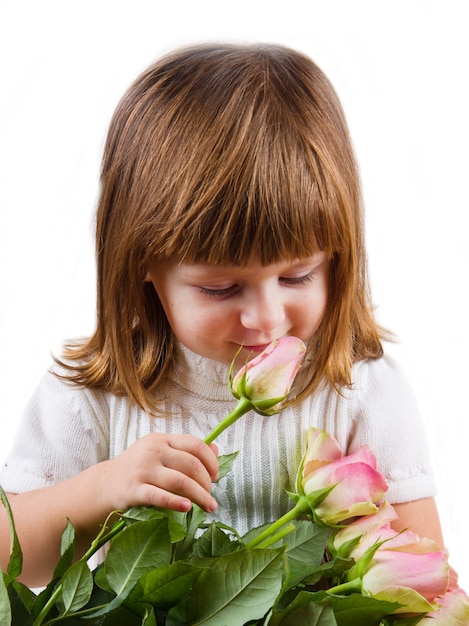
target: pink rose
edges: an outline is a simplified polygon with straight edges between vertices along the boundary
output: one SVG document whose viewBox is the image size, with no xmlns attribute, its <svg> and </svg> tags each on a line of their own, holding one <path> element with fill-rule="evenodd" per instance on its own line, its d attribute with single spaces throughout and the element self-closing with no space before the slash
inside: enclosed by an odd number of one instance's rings
<svg viewBox="0 0 469 626">
<path fill-rule="evenodd" d="M 378 509 L 377 504 L 381 502 L 388 487 L 384 478 L 376 468 L 376 458 L 365 445 L 352 454 L 339 458 L 339 450 L 334 443 L 335 439 L 325 433 L 318 434 L 316 429 L 312 429 L 308 434 L 308 441 L 312 445 L 307 450 L 303 463 L 302 491 L 307 495 L 328 487 L 333 487 L 331 491 L 319 505 L 315 507 L 315 513 L 324 523 L 332 525 L 354 517 L 375 513 Z"/>
<path fill-rule="evenodd" d="M 257 412 L 268 415 L 273 414 L 281 410 L 285 400 L 291 389 L 294 379 L 300 368 L 300 362 L 306 350 L 304 343 L 298 337 L 288 336 L 272 342 L 264 351 L 241 368 L 230 382 L 231 391 L 236 398 L 246 397 Z"/>
<path fill-rule="evenodd" d="M 398 518 L 397 514 L 392 506 L 385 500 L 378 508 L 376 513 L 360 517 L 344 526 L 335 533 L 331 542 L 332 549 L 337 552 L 345 545 L 356 540 L 356 544 L 352 549 L 348 551 L 346 556 L 350 556 L 356 560 L 360 558 L 368 548 L 378 541 L 382 541 L 390 538 L 396 535 L 395 531 L 391 529 L 390 523 Z"/>
<path fill-rule="evenodd" d="M 389 529 L 391 539 L 385 542 L 377 549 L 362 576 L 362 590 L 365 595 L 369 595 L 381 600 L 400 602 L 403 606 L 394 612 L 399 613 L 419 613 L 431 611 L 435 608 L 433 604 L 439 596 L 444 595 L 448 587 L 450 570 L 446 551 L 441 549 L 434 541 L 425 538 L 420 539 L 413 533 L 409 531 L 400 534 Z"/>
<path fill-rule="evenodd" d="M 450 587 L 442 597 L 437 599 L 440 606 L 437 610 L 429 613 L 424 619 L 419 622 L 419 626 L 467 626 L 469 623 L 469 599 L 466 593 L 458 587 Z"/>
<path fill-rule="evenodd" d="M 263 415 L 272 415 L 280 411 L 284 405 L 296 375 L 300 367 L 299 363 L 306 350 L 304 343 L 298 338 L 293 337 L 284 337 L 271 343 L 263 352 L 243 366 L 233 378 L 232 373 L 233 363 L 230 369 L 229 380 L 230 390 L 238 400 L 237 406 L 214 428 L 204 440 L 207 443 L 211 443 L 227 428 L 248 411 L 252 409 Z"/>
</svg>

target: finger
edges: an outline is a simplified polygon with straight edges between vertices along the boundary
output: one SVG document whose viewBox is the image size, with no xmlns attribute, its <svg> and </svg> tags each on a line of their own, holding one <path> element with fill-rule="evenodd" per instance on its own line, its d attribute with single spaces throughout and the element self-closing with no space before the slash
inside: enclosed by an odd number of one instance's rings
<svg viewBox="0 0 469 626">
<path fill-rule="evenodd" d="M 198 457 L 190 453 L 169 447 L 164 454 L 160 456 L 158 464 L 151 468 L 152 473 L 152 478 L 151 482 L 160 486 L 162 485 L 162 477 L 168 475 L 162 473 L 164 469 L 175 471 L 175 476 L 171 475 L 173 478 L 177 477 L 181 483 L 181 487 L 172 483 L 170 487 L 172 491 L 179 493 L 190 484 L 195 483 L 207 492 L 211 491 L 213 478 L 206 467 Z M 185 478 L 189 479 L 186 482 Z"/>
<path fill-rule="evenodd" d="M 141 504 L 156 506 L 184 512 L 190 510 L 193 502 L 195 503 L 206 512 L 212 512 L 216 509 L 218 505 L 215 499 L 203 488 L 195 481 L 189 477 L 177 471 L 167 468 L 161 468 L 159 474 L 158 484 L 142 484 L 139 489 L 140 493 L 136 495 Z"/>
<path fill-rule="evenodd" d="M 173 449 L 187 452 L 197 458 L 202 464 L 208 473 L 211 481 L 217 480 L 219 467 L 217 456 L 218 450 L 216 446 L 209 445 L 200 439 L 189 435 L 183 435 L 181 436 L 170 436 L 168 439 L 168 443 Z"/>
</svg>

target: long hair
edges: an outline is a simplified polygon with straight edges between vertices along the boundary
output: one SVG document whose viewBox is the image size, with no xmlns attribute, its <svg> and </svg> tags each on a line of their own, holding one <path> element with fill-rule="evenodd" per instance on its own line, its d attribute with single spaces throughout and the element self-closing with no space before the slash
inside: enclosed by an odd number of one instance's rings
<svg viewBox="0 0 469 626">
<path fill-rule="evenodd" d="M 175 339 L 152 284 L 145 281 L 148 265 L 154 258 L 243 266 L 254 260 L 267 264 L 309 256 L 321 249 L 330 257 L 329 299 L 323 320 L 309 343 L 310 356 L 304 368 L 304 388 L 299 397 L 312 392 L 324 380 L 339 389 L 350 384 L 353 362 L 382 355 L 381 332 L 373 317 L 367 278 L 359 175 L 343 111 L 335 91 L 322 71 L 306 55 L 278 45 L 200 45 L 175 51 L 148 68 L 130 88 L 118 105 L 110 126 L 102 163 L 102 188 L 97 213 L 97 327 L 90 339 L 66 345 L 62 362 L 68 369 L 68 377 L 78 384 L 124 394 L 146 410 L 156 409 L 158 387 L 173 365 Z"/>
</svg>

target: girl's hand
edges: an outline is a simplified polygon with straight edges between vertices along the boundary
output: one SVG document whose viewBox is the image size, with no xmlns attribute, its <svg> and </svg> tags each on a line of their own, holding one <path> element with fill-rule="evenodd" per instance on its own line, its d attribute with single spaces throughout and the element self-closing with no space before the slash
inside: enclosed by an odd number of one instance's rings
<svg viewBox="0 0 469 626">
<path fill-rule="evenodd" d="M 104 505 L 107 510 L 125 510 L 131 506 L 148 505 L 184 512 L 189 511 L 193 501 L 208 513 L 217 509 L 217 503 L 210 493 L 212 482 L 217 479 L 218 471 L 217 449 L 215 445 L 207 445 L 200 439 L 191 435 L 172 435 L 154 433 L 143 437 L 114 459 L 103 463 L 104 479 L 103 497 L 105 501 Z"/>
</svg>

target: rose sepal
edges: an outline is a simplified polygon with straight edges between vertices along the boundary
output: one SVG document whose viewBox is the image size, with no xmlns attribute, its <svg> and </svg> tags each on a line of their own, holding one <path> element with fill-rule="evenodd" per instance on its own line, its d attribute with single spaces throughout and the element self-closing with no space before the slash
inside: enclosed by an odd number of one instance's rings
<svg viewBox="0 0 469 626">
<path fill-rule="evenodd" d="M 265 416 L 271 416 L 276 414 L 283 406 L 283 404 L 287 397 L 286 395 L 280 397 L 269 400 L 259 401 L 252 402 L 252 408 L 259 414 Z"/>
<path fill-rule="evenodd" d="M 328 545 L 328 552 L 333 556 L 342 559 L 348 559 L 351 555 L 353 551 L 361 541 L 362 535 L 359 535 L 341 544 L 339 548 L 336 548 L 333 543 L 334 535 L 329 538 Z"/>
<path fill-rule="evenodd" d="M 242 398 L 248 399 L 251 404 L 251 408 L 263 416 L 270 416 L 278 413 L 282 407 L 284 402 L 288 396 L 288 394 L 274 398 L 269 398 L 262 400 L 255 400 L 249 399 L 246 390 L 247 371 L 245 371 L 235 387 L 233 384 L 234 377 L 233 376 L 233 361 L 230 367 L 228 383 L 230 391 L 235 398 L 239 400 Z"/>
<path fill-rule="evenodd" d="M 388 540 L 386 539 L 384 540 L 375 542 L 374 544 L 367 549 L 361 557 L 357 560 L 352 568 L 348 571 L 347 579 L 350 580 L 357 578 L 362 579 L 364 575 L 368 569 L 373 558 L 378 549 Z"/>
<path fill-rule="evenodd" d="M 308 494 L 301 490 L 297 493 L 287 491 L 287 495 L 296 503 L 301 502 L 305 513 L 311 515 L 316 523 L 323 525 L 320 518 L 316 519 L 315 510 L 325 499 L 336 486 L 335 484 L 314 491 Z M 331 527 L 331 524 L 327 524 L 328 527 Z"/>
</svg>

